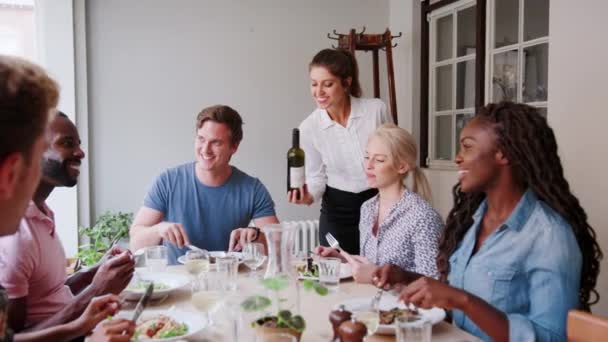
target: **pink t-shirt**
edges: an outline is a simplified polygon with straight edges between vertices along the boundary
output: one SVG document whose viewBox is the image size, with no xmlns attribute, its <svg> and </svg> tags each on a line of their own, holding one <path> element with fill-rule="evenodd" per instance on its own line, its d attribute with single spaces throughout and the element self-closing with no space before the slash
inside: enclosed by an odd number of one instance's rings
<svg viewBox="0 0 608 342">
<path fill-rule="evenodd" d="M 14 235 L 0 237 L 0 285 L 6 289 L 7 294 L 10 299 L 27 297 L 27 304 L 26 327 L 45 320 L 62 309 L 73 300 L 73 295 L 70 290 L 65 284 L 67 278 L 65 253 L 60 240 L 55 231 L 54 216 L 53 212 L 44 204 L 43 212 L 32 202 L 30 202 L 24 217 L 21 221 L 19 229 Z"/>
</svg>

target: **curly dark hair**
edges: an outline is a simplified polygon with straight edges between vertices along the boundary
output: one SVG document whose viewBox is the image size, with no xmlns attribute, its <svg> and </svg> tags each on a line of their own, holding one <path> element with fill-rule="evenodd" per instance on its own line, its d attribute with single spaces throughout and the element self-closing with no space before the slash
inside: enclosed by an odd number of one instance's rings
<svg viewBox="0 0 608 342">
<path fill-rule="evenodd" d="M 578 199 L 572 194 L 569 184 L 565 178 L 554 133 L 547 121 L 534 107 L 510 102 L 502 102 L 497 104 L 490 104 L 480 109 L 475 118 L 491 126 L 497 138 L 497 146 L 504 153 L 511 164 L 516 182 L 533 191 L 537 197 L 558 213 L 569 223 L 575 236 L 582 255 L 582 268 L 579 292 L 580 308 L 590 312 L 590 306 L 599 301 L 599 294 L 595 288 L 603 254 L 596 240 L 596 233 L 587 220 L 587 216 Z M 445 230 L 440 242 L 437 262 L 442 280 L 446 280 L 449 269 L 449 257 L 455 250 L 457 246 L 473 223 L 472 216 L 485 197 L 484 193 L 462 193 L 459 182 L 453 187 L 454 205 L 447 218 Z"/>
</svg>

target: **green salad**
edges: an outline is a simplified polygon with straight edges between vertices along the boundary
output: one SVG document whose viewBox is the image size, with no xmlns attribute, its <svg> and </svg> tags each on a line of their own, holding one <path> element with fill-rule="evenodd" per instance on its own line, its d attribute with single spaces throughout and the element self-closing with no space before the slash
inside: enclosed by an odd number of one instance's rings
<svg viewBox="0 0 608 342">
<path fill-rule="evenodd" d="M 132 282 L 132 283 L 128 285 L 127 290 L 134 291 L 145 291 L 149 285 L 151 281 L 139 280 L 141 281 Z M 153 288 L 155 291 L 160 290 L 164 290 L 169 288 L 169 286 L 163 283 L 159 282 L 154 282 L 154 284 Z"/>
<path fill-rule="evenodd" d="M 313 264 L 312 267 L 308 267 L 308 265 L 305 265 L 297 266 L 297 271 L 301 277 L 313 277 L 318 278 L 319 276 L 319 269 L 317 264 Z"/>
</svg>

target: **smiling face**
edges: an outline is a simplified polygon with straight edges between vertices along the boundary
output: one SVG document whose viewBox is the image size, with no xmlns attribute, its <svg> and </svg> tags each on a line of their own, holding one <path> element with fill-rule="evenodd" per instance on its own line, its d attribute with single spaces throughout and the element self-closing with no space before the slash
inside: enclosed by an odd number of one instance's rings
<svg viewBox="0 0 608 342">
<path fill-rule="evenodd" d="M 335 108 L 341 108 L 348 95 L 346 86 L 350 85 L 351 79 L 349 78 L 344 81 L 334 75 L 326 68 L 322 66 L 312 66 L 310 69 L 310 84 L 311 94 L 314 100 L 316 101 L 318 108 L 330 111 Z"/>
<path fill-rule="evenodd" d="M 225 172 L 229 167 L 229 162 L 232 155 L 238 150 L 238 143 L 234 144 L 232 142 L 230 130 L 226 124 L 216 122 L 211 120 L 206 120 L 197 131 L 197 136 L 195 142 L 195 151 L 198 167 L 205 171 L 218 172 Z"/>
<path fill-rule="evenodd" d="M 63 116 L 56 115 L 49 125 L 49 148 L 43 153 L 42 174 L 42 182 L 56 186 L 74 187 L 77 184 L 81 162 L 85 155 L 81 147 L 81 141 L 75 125 L 67 118 Z"/>
<path fill-rule="evenodd" d="M 483 192 L 495 185 L 502 168 L 509 163 L 498 148 L 496 141 L 496 136 L 489 124 L 483 122 L 479 119 L 475 118 L 468 123 L 461 132 L 460 141 L 460 150 L 455 159 L 455 161 L 458 166 L 458 176 L 461 186 L 461 191 L 466 192 Z"/>
<path fill-rule="evenodd" d="M 388 187 L 397 183 L 402 183 L 405 175 L 409 169 L 409 166 L 405 163 L 396 161 L 392 155 L 390 149 L 384 141 L 377 136 L 374 135 L 370 137 L 366 150 L 365 163 L 365 171 L 368 185 L 373 188 L 383 188 Z"/>
</svg>

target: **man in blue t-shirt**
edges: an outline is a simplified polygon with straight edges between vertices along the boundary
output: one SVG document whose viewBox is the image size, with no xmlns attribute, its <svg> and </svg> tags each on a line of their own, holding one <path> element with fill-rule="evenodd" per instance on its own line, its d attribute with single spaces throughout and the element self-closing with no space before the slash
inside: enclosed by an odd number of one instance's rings
<svg viewBox="0 0 608 342">
<path fill-rule="evenodd" d="M 138 211 L 130 231 L 132 250 L 163 243 L 169 249 L 169 264 L 175 264 L 179 256 L 185 253 L 185 245 L 190 244 L 209 250 L 239 250 L 244 243 L 257 240 L 266 243 L 258 228 L 246 228 L 252 219 L 257 227 L 278 222 L 275 213 L 273 200 L 264 185 L 256 178 L 250 176 L 229 164 L 231 157 L 237 150 L 242 137 L 242 119 L 234 109 L 223 105 L 217 105 L 202 110 L 197 116 L 195 147 L 196 161 L 181 165 L 163 172 L 155 181 L 145 197 L 143 207 Z"/>
</svg>

